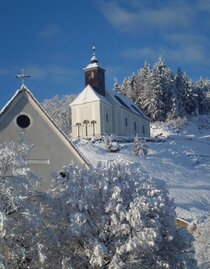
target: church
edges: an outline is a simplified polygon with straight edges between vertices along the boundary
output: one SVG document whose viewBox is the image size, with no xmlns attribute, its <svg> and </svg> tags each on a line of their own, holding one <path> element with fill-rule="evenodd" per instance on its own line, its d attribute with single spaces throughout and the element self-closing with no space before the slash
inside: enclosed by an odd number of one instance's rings
<svg viewBox="0 0 210 269">
<path fill-rule="evenodd" d="M 17 138 L 23 134 L 27 141 L 32 147 L 29 153 L 27 161 L 32 173 L 40 178 L 40 184 L 37 189 L 44 191 L 47 191 L 52 181 L 52 174 L 56 172 L 62 171 L 63 166 L 72 162 L 76 165 L 89 167 L 90 165 L 87 160 L 62 131 L 57 126 L 48 114 L 44 110 L 23 82 L 21 87 L 0 112 L 0 144 L 12 141 L 17 142 Z M 24 77 L 23 73 L 22 77 Z"/>
<path fill-rule="evenodd" d="M 85 88 L 74 101 L 70 104 L 72 116 L 72 138 L 99 137 L 102 135 L 110 135 L 112 134 L 120 136 L 133 136 L 138 134 L 141 137 L 150 137 L 150 122 L 148 117 L 128 98 L 119 94 L 114 91 L 107 91 L 105 87 L 105 70 L 99 66 L 95 51 L 95 47 L 93 47 L 93 54 L 89 64 L 84 68 L 85 78 Z"/>
</svg>

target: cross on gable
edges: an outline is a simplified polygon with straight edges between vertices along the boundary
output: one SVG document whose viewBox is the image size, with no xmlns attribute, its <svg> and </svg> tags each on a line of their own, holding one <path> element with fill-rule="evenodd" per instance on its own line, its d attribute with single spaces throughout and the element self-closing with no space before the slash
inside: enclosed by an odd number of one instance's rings
<svg viewBox="0 0 210 269">
<path fill-rule="evenodd" d="M 21 74 L 17 74 L 16 77 L 21 79 L 22 81 L 22 85 L 20 86 L 25 86 L 25 78 L 30 78 L 30 75 L 28 75 L 24 73 L 24 69 L 23 69 Z"/>
</svg>

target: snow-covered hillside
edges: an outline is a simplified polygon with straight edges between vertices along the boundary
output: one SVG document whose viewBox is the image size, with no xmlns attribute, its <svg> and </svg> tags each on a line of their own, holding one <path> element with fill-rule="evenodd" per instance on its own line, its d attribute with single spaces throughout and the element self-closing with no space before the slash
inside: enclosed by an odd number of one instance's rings
<svg viewBox="0 0 210 269">
<path fill-rule="evenodd" d="M 190 122 L 186 122 L 180 129 L 176 128 L 171 124 L 156 123 L 152 125 L 152 137 L 159 137 L 153 141 L 148 142 L 149 146 L 149 154 L 145 157 L 132 155 L 132 143 L 120 143 L 121 149 L 118 153 L 107 152 L 104 142 L 76 141 L 75 142 L 81 151 L 94 166 L 100 161 L 108 161 L 119 157 L 131 160 L 141 167 L 142 171 L 148 173 L 153 177 L 162 179 L 167 183 L 171 195 L 175 200 L 178 216 L 189 221 L 203 221 L 210 213 L 210 115 L 193 118 Z"/>
</svg>

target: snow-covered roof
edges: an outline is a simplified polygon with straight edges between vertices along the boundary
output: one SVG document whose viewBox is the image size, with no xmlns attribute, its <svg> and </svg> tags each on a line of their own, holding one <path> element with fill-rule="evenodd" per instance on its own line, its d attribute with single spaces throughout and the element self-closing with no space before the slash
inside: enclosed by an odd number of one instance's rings
<svg viewBox="0 0 210 269">
<path fill-rule="evenodd" d="M 88 66 L 83 69 L 84 70 L 91 68 L 99 67 L 98 62 L 93 62 L 95 63 L 91 63 L 87 65 Z"/>
<path fill-rule="evenodd" d="M 33 95 L 29 89 L 23 84 L 20 89 L 18 89 L 11 99 L 8 102 L 2 109 L 0 112 L 0 117 L 8 110 L 16 98 L 22 93 L 24 93 L 30 97 L 41 110 L 47 117 L 48 119 L 53 125 L 68 142 L 71 146 L 78 154 L 84 161 L 86 165 L 90 166 L 90 164 L 89 162 L 79 150 L 70 140 L 66 134 L 60 129 L 50 116 L 44 109 L 38 101 Z"/>
<path fill-rule="evenodd" d="M 79 95 L 70 105 L 70 106 L 82 104 L 90 102 L 99 101 L 101 101 L 107 103 L 109 105 L 111 105 L 107 99 L 107 98 L 99 94 L 89 85 L 88 84 L 85 88 Z"/>
<path fill-rule="evenodd" d="M 103 69 L 101 68 L 100 68 L 98 64 L 98 60 L 96 56 L 96 50 L 94 45 L 92 49 L 93 51 L 93 52 L 90 62 L 90 64 L 86 65 L 88 66 L 83 69 L 84 70 L 88 69 L 91 68 L 89 69 L 94 68 L 98 68 Z"/>
<path fill-rule="evenodd" d="M 139 116 L 140 116 L 148 120 L 149 122 L 149 119 L 135 103 L 129 98 L 120 94 L 115 91 L 110 92 L 112 91 L 107 92 L 107 91 L 105 92 L 109 94 L 109 95 L 114 101 L 114 102 L 123 107 L 131 111 Z"/>
</svg>

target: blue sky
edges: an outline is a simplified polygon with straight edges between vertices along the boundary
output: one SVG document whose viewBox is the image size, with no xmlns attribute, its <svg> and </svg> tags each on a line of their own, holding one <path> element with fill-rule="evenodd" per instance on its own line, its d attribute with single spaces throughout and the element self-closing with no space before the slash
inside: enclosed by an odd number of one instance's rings
<svg viewBox="0 0 210 269">
<path fill-rule="evenodd" d="M 210 0 L 101 0 L 5 0 L 0 0 L 0 108 L 7 102 L 20 86 L 20 82 L 15 76 L 23 69 L 32 76 L 25 83 L 40 102 L 55 95 L 77 94 L 84 88 L 84 74 L 82 69 L 88 64 L 91 57 L 92 44 L 95 43 L 97 56 L 101 67 L 106 68 L 106 87 L 111 90 L 113 86 L 113 81 L 116 76 L 121 83 L 123 78 L 138 70 L 146 60 L 152 65 L 161 54 L 167 63 L 175 72 L 178 65 L 193 79 L 197 79 L 201 76 L 210 80 Z"/>
</svg>

